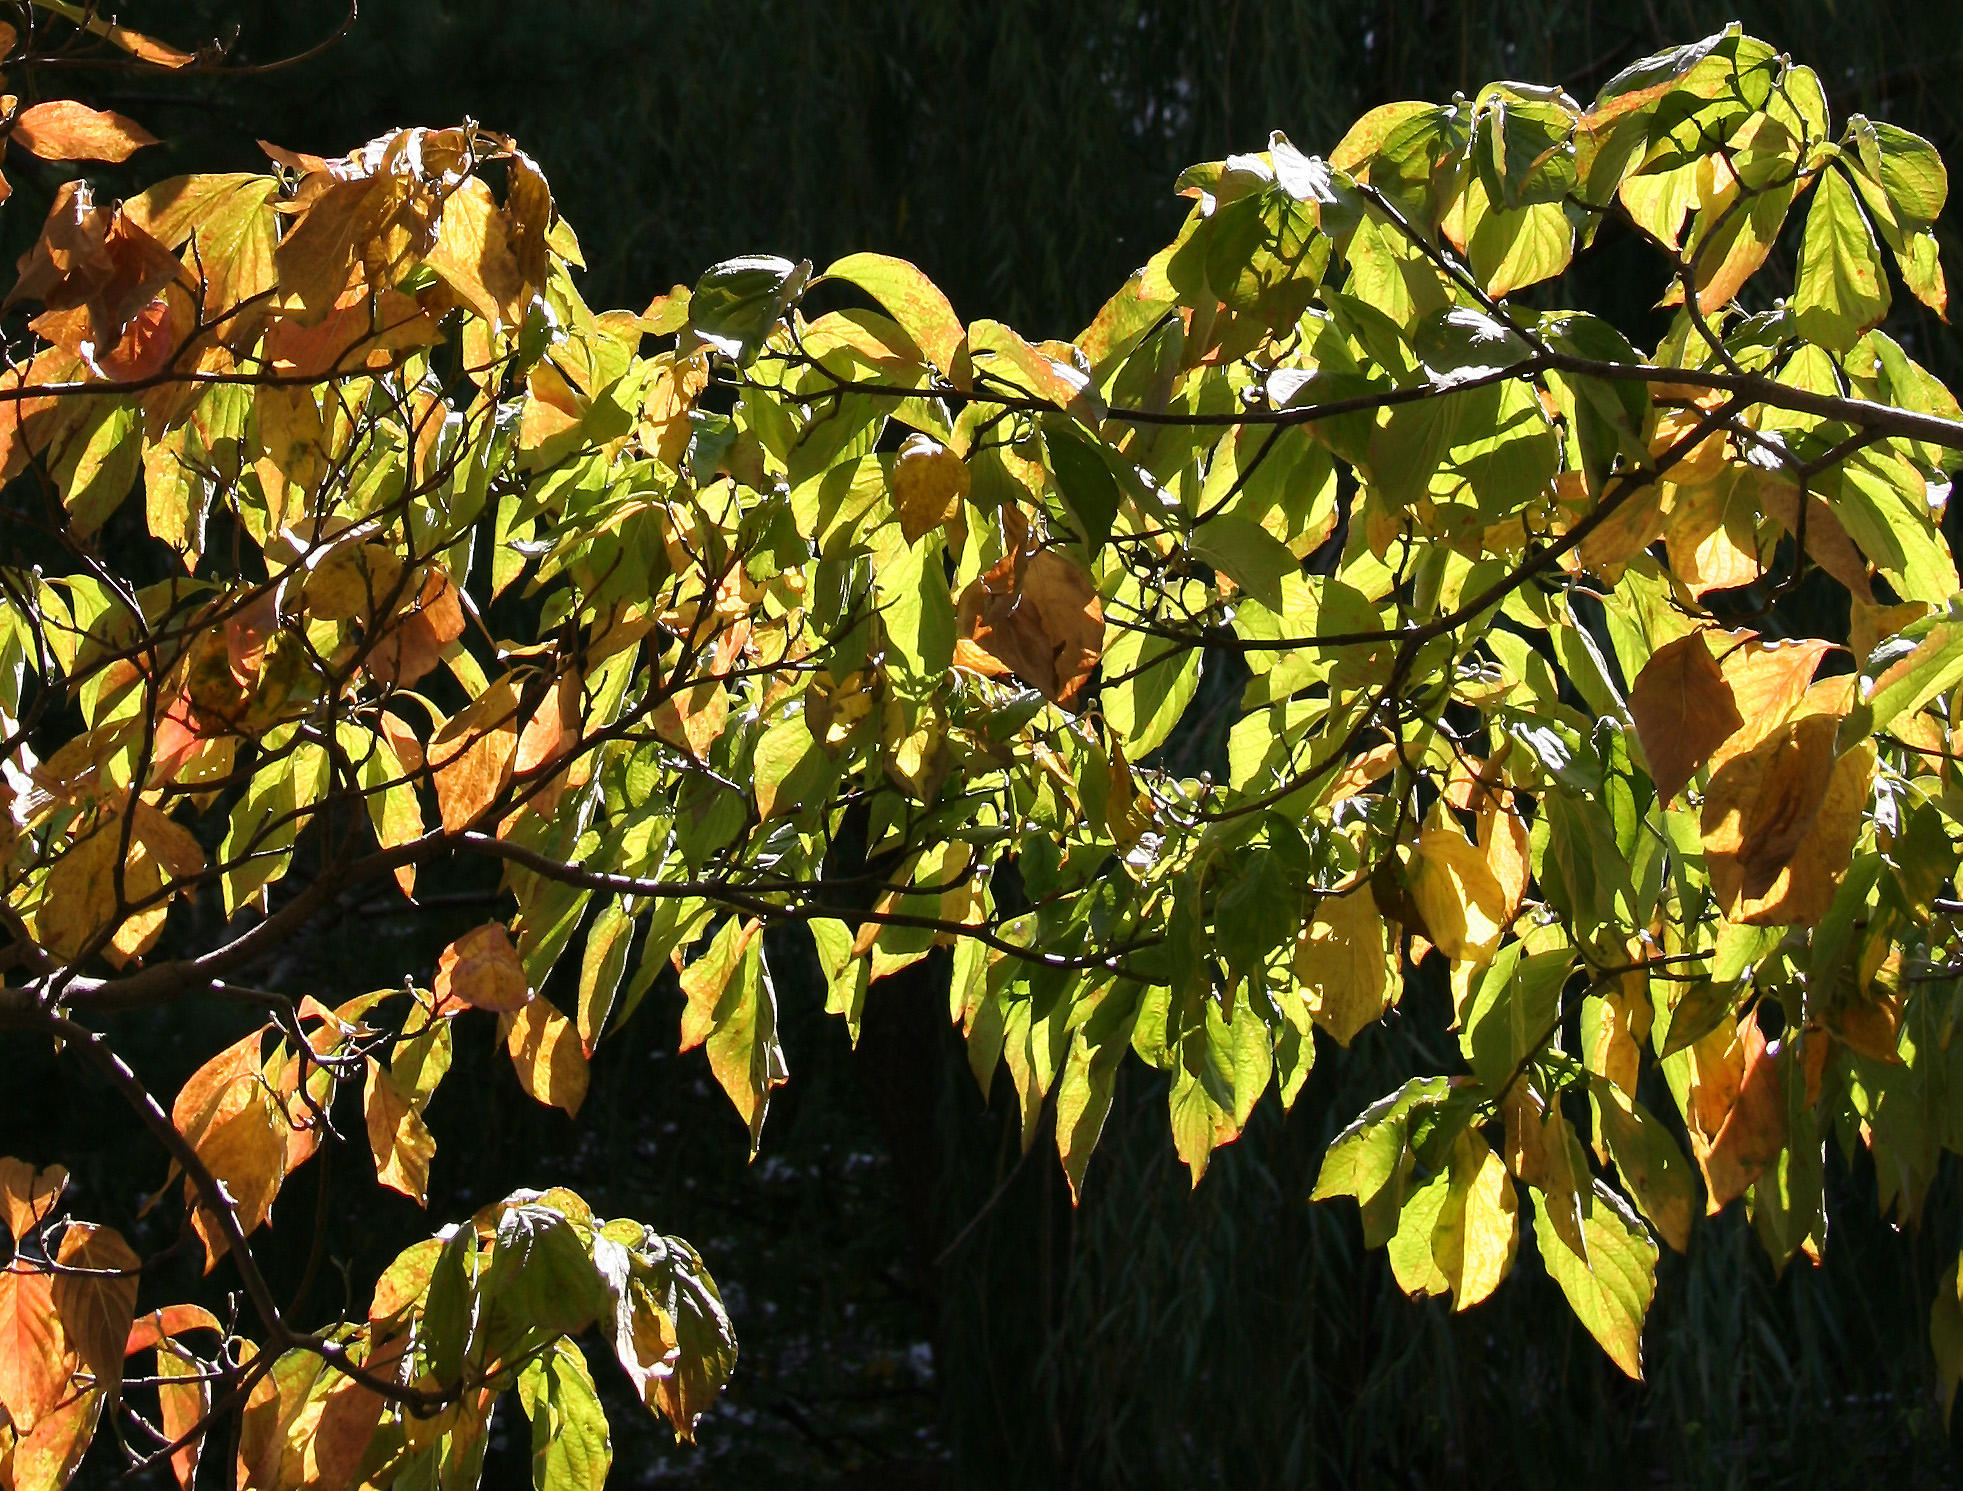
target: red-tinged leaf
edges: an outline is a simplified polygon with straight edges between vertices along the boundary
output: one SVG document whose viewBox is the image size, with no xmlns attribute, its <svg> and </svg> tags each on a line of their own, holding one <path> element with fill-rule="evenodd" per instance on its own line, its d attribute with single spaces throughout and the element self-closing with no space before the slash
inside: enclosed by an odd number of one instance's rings
<svg viewBox="0 0 1963 1491">
<path fill-rule="evenodd" d="M 503 923 L 491 922 L 469 931 L 448 946 L 441 955 L 433 985 L 438 1008 L 443 1011 L 460 1005 L 501 1013 L 517 1011 L 535 998 L 520 958 Z"/>
<path fill-rule="evenodd" d="M 73 100 L 63 99 L 35 104 L 18 115 L 9 138 L 11 143 L 44 160 L 122 162 L 139 149 L 160 142 L 128 117 L 109 111 L 94 109 Z"/>
<path fill-rule="evenodd" d="M 207 1330 L 223 1336 L 224 1328 L 214 1315 L 202 1306 L 181 1303 L 152 1311 L 133 1321 L 124 1349 L 126 1357 L 154 1348 L 163 1340 L 177 1338 L 195 1330 Z"/>
<path fill-rule="evenodd" d="M 53 1302 L 52 1276 L 17 1259 L 0 1270 L 0 1406 L 19 1434 L 28 1434 L 42 1417 L 54 1410 L 66 1392 L 75 1362 Z"/>
<path fill-rule="evenodd" d="M 1659 795 L 1666 802 L 1675 797 L 1716 749 L 1745 723 L 1702 630 L 1673 641 L 1657 651 L 1639 673 L 1630 693 L 1629 707 Z"/>
</svg>

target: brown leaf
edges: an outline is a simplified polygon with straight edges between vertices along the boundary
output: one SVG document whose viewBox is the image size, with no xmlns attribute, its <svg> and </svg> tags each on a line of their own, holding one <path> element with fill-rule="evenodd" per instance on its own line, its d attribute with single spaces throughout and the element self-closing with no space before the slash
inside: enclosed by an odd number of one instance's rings
<svg viewBox="0 0 1963 1491">
<path fill-rule="evenodd" d="M 1712 778 L 1702 812 L 1701 827 L 1713 889 L 1724 907 L 1765 896 L 1809 834 L 1835 772 L 1834 739 L 1839 721 L 1830 715 L 1813 713 L 1780 725 L 1751 751 L 1726 763 Z"/>
<path fill-rule="evenodd" d="M 405 1096 L 389 1073 L 371 1056 L 367 1058 L 367 1081 L 364 1109 L 366 1127 L 380 1183 L 426 1205 L 430 1163 L 437 1145 L 409 1097 Z"/>
<path fill-rule="evenodd" d="M 1708 1147 L 1700 1148 L 1697 1156 L 1708 1191 L 1707 1210 L 1712 1215 L 1744 1191 L 1785 1148 L 1787 1141 L 1787 1110 L 1784 1086 L 1775 1050 L 1767 1045 L 1754 1019 L 1748 1016 L 1737 1029 L 1744 1066 L 1739 1084 Z"/>
<path fill-rule="evenodd" d="M 1825 916 L 1852 858 L 1869 798 L 1876 757 L 1875 742 L 1863 741 L 1836 761 L 1825 792 L 1803 838 L 1782 869 L 1758 897 L 1747 895 L 1735 906 L 1727 906 L 1727 916 L 1749 924 L 1817 926 Z M 1831 721 L 1837 716 L 1813 716 Z M 1719 880 L 1714 866 L 1714 889 Z"/>
<path fill-rule="evenodd" d="M 8 138 L 11 143 L 45 160 L 122 162 L 138 149 L 160 142 L 134 121 L 112 111 L 93 109 L 74 100 L 63 99 L 34 104 L 19 115 Z"/>
<path fill-rule="evenodd" d="M 589 1069 L 575 1024 L 543 997 L 535 999 L 513 1015 L 505 1042 L 522 1087 L 535 1101 L 562 1109 L 570 1116 L 576 1116 L 589 1084 Z"/>
<path fill-rule="evenodd" d="M 41 1418 L 53 1410 L 65 1393 L 75 1363 L 52 1299 L 52 1276 L 16 1258 L 0 1271 L 0 1406 L 18 1434 L 27 1435 Z"/>
<path fill-rule="evenodd" d="M 73 1222 L 64 1231 L 57 1254 L 58 1264 L 78 1272 L 56 1274 L 52 1288 L 52 1303 L 79 1362 L 112 1402 L 120 1393 L 125 1347 L 132 1326 L 141 1261 L 115 1229 Z"/>
<path fill-rule="evenodd" d="M 166 287 L 186 273 L 178 258 L 118 209 L 97 206 L 87 183 L 69 182 L 58 190 L 35 246 L 21 261 L 19 280 L 5 303 L 38 299 L 47 309 L 31 324 L 60 348 L 83 357 L 100 372 L 103 359 L 128 358 L 121 345 L 132 322 L 156 303 Z"/>
<path fill-rule="evenodd" d="M 1104 625 L 1100 602 L 1090 577 L 1079 565 L 1056 550 L 1043 550 L 1025 560 L 1014 552 L 966 587 L 959 605 L 959 635 L 972 651 L 957 651 L 957 661 L 970 663 L 975 652 L 1012 672 L 1053 702 L 1069 707 L 1094 670 L 1101 655 Z"/>
<path fill-rule="evenodd" d="M 439 1009 L 459 1004 L 506 1014 L 526 1006 L 534 997 L 521 960 L 504 924 L 492 921 L 470 931 L 446 947 L 440 958 L 432 989 Z"/>
<path fill-rule="evenodd" d="M 959 511 L 960 503 L 968 496 L 971 484 L 968 468 L 960 456 L 923 433 L 909 437 L 894 460 L 891 477 L 894 510 L 908 544 L 915 543 L 926 534 L 940 528 Z"/>
<path fill-rule="evenodd" d="M 495 804 L 509 783 L 518 737 L 516 718 L 519 697 L 509 677 L 493 683 L 484 694 L 444 724 L 431 739 L 427 760 L 432 770 L 435 791 L 445 832 L 458 833 L 473 824 Z"/>
<path fill-rule="evenodd" d="M 1705 632 L 1699 631 L 1673 641 L 1654 653 L 1638 675 L 1629 695 L 1630 710 L 1660 798 L 1667 802 L 1678 794 L 1719 745 L 1745 725 L 1730 688 L 1709 647 Z"/>
<path fill-rule="evenodd" d="M 27 1162 L 8 1156 L 0 1159 L 0 1207 L 6 1227 L 17 1244 L 26 1238 L 51 1215 L 67 1183 L 68 1172 L 59 1164 L 38 1170 Z"/>
</svg>

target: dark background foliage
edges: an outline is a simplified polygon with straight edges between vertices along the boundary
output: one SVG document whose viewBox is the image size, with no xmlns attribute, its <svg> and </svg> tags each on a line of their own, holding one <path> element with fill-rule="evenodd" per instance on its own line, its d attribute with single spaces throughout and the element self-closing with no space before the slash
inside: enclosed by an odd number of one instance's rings
<svg viewBox="0 0 1963 1491">
<path fill-rule="evenodd" d="M 429 1219 L 372 1184 L 359 1136 L 282 1206 L 266 1248 L 272 1273 L 324 1315 L 366 1304 L 362 1289 L 397 1246 L 519 1184 L 572 1183 L 603 1213 L 630 1213 L 693 1239 L 725 1285 L 744 1348 L 737 1379 L 690 1452 L 614 1394 L 617 1486 L 1271 1486 L 1574 1481 L 1603 1484 L 1945 1484 L 1952 1474 L 1925 1344 L 1927 1298 L 1960 1227 L 1953 1196 L 1904 1230 L 1880 1223 L 1864 1166 L 1836 1164 L 1828 1260 L 1775 1278 L 1736 1212 L 1701 1225 L 1689 1260 L 1668 1256 L 1647 1335 L 1648 1383 L 1628 1384 L 1597 1351 L 1529 1260 L 1494 1300 L 1462 1317 L 1402 1299 L 1348 1206 L 1305 1203 L 1323 1145 L 1342 1122 L 1413 1069 L 1434 1069 L 1446 1011 L 1438 990 L 1414 988 L 1399 1015 L 1324 1062 L 1290 1117 L 1272 1099 L 1194 1191 L 1170 1151 L 1161 1081 L 1133 1066 L 1074 1211 L 1043 1134 L 1025 1159 L 1007 1091 L 984 1103 L 945 1019 L 941 970 L 931 963 L 877 986 L 858 1052 L 822 1010 L 822 983 L 796 934 L 773 946 L 791 1071 L 755 1163 L 699 1055 L 677 1058 L 672 992 L 599 1051 L 593 1095 L 578 1124 L 524 1102 L 497 1050 L 468 1030 L 430 1118 L 439 1140 Z M 543 165 L 584 244 L 592 302 L 630 306 L 736 252 L 829 258 L 862 247 L 909 256 L 947 289 L 963 316 L 997 315 L 1036 335 L 1068 335 L 1179 223 L 1171 181 L 1188 162 L 1264 147 L 1270 128 L 1324 151 L 1363 109 L 1397 97 L 1442 98 L 1499 77 L 1562 82 L 1584 99 L 1626 61 L 1738 20 L 1820 71 L 1838 114 L 1858 109 L 1916 129 L 1963 163 L 1963 8 L 1948 0 L 1776 4 L 1269 0 L 996 0 L 988 5 L 782 0 L 369 0 L 341 42 L 281 72 L 179 84 L 133 76 L 91 78 L 81 91 L 146 121 L 168 144 L 131 164 L 138 177 L 254 165 L 254 137 L 332 155 L 393 126 L 474 118 L 517 137 Z M 163 1164 L 101 1092 L 50 1053 L 11 1051 L 0 1150 L 78 1168 L 78 1210 L 123 1225 Z M 457 882 L 423 897 L 345 906 L 263 977 L 277 988 L 344 994 L 429 970 L 442 943 L 493 905 L 490 886 Z M 186 45 L 237 32 L 234 61 L 258 64 L 308 49 L 341 22 L 332 4 L 181 0 L 124 9 L 123 19 Z M 166 1092 L 232 1032 L 210 1015 L 167 1014 L 118 1034 Z M 1654 283 L 1581 261 L 1592 287 L 1557 286 L 1643 333 Z M 15 156 L 9 243 L 32 233 L 56 177 Z M 1913 321 L 1900 329 L 1954 383 L 1963 361 L 1948 329 Z M 487 1469 L 487 1486 L 523 1482 L 523 1426 Z M 1195 770 L 1211 749 L 1203 719 L 1169 749 Z M 1193 713 L 1239 686 L 1215 668 Z M 175 1224 L 158 1209 L 141 1243 L 167 1244 Z M 310 1258 L 316 1208 L 330 1217 L 327 1246 Z M 108 1479 L 116 1464 L 106 1443 L 84 1473 Z M 1944 257 L 1963 274 L 1952 213 Z"/>
</svg>

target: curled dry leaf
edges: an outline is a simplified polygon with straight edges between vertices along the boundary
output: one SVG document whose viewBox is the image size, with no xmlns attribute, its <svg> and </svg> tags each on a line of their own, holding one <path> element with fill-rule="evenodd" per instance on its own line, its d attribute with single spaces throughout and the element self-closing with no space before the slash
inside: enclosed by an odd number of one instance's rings
<svg viewBox="0 0 1963 1491">
<path fill-rule="evenodd" d="M 445 948 L 440 957 L 433 988 L 439 1010 L 462 1005 L 504 1014 L 527 1006 L 534 997 L 517 951 L 503 923 L 491 922 L 471 930 Z"/>
<path fill-rule="evenodd" d="M 1043 550 L 1026 559 L 1018 552 L 1008 556 L 968 586 L 960 599 L 955 663 L 989 675 L 1010 671 L 1055 703 L 1069 707 L 1086 684 L 1101 655 L 1104 625 L 1102 607 L 1089 575 L 1077 563 L 1055 550 Z"/>
</svg>

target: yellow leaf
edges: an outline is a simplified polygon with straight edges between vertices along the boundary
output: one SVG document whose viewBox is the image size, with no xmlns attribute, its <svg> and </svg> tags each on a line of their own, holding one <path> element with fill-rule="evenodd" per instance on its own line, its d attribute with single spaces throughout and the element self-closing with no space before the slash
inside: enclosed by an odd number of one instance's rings
<svg viewBox="0 0 1963 1491">
<path fill-rule="evenodd" d="M 432 988 L 439 1010 L 458 1004 L 499 1013 L 508 1013 L 524 1007 L 534 999 L 524 967 L 504 924 L 492 921 L 465 933 L 442 951 Z"/>
<path fill-rule="evenodd" d="M 562 1109 L 570 1116 L 576 1115 L 588 1088 L 589 1070 L 575 1025 L 542 996 L 508 1017 L 511 1022 L 506 1039 L 507 1049 L 522 1086 L 535 1101 Z"/>
<path fill-rule="evenodd" d="M 1464 1310 L 1488 1298 L 1509 1272 L 1517 1250 L 1519 1203 L 1504 1163 L 1476 1131 L 1467 1131 L 1454 1141 L 1450 1171 L 1451 1197 L 1441 1212 L 1440 1224 L 1432 1239 L 1432 1254 L 1452 1291 L 1454 1311 Z"/>
<path fill-rule="evenodd" d="M 426 1205 L 429 1169 L 437 1144 L 411 1101 L 375 1059 L 369 1055 L 364 1111 L 366 1127 L 380 1183 Z"/>
<path fill-rule="evenodd" d="M 893 464 L 891 478 L 894 508 L 905 538 L 910 545 L 948 522 L 957 512 L 970 491 L 970 472 L 961 457 L 927 435 L 916 433 L 904 443 Z"/>
<path fill-rule="evenodd" d="M 528 297 L 515 253 L 510 220 L 494 200 L 489 187 L 480 177 L 467 177 L 444 202 L 436 242 L 424 262 L 445 281 L 472 312 L 501 330 L 514 326 L 523 318 Z"/>
<path fill-rule="evenodd" d="M 1766 898 L 1810 835 L 1832 783 L 1838 779 L 1842 788 L 1835 798 L 1836 821 L 1829 825 L 1828 844 L 1835 842 L 1850 801 L 1857 816 L 1866 794 L 1866 776 L 1857 755 L 1846 772 L 1836 766 L 1833 744 L 1839 721 L 1831 714 L 1807 714 L 1779 726 L 1748 753 L 1731 760 L 1712 776 L 1702 812 L 1701 827 L 1712 885 L 1725 914 L 1763 920 L 1766 908 L 1747 905 Z M 1815 866 L 1814 880 L 1837 875 L 1847 867 L 1845 860 L 1837 867 Z"/>
<path fill-rule="evenodd" d="M 1818 663 L 1833 644 L 1816 640 L 1767 643 L 1746 632 L 1721 643 L 1720 669 L 1744 725 L 1713 751 L 1708 764 L 1714 773 L 1735 757 L 1745 754 L 1781 726 L 1805 694 Z"/>
<path fill-rule="evenodd" d="M 1410 890 L 1432 941 L 1447 958 L 1482 963 L 1489 961 L 1510 919 L 1507 895 L 1481 853 L 1455 829 L 1442 827 L 1424 830 L 1417 840 Z"/>
<path fill-rule="evenodd" d="M 1392 970 L 1387 953 L 1385 924 L 1367 887 L 1321 900 L 1297 943 L 1292 962 L 1312 1019 L 1344 1047 L 1364 1028 L 1379 1019 L 1392 1000 Z"/>
</svg>

